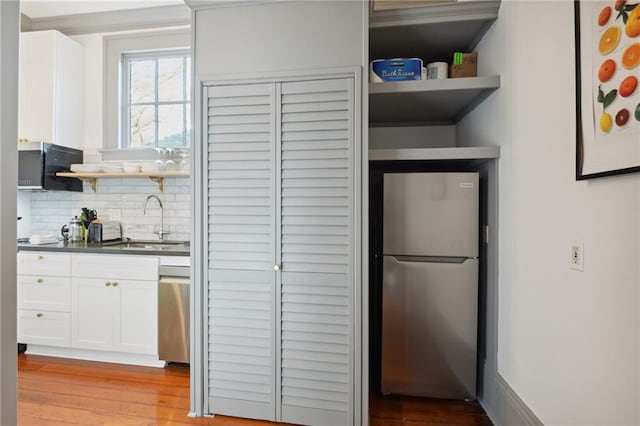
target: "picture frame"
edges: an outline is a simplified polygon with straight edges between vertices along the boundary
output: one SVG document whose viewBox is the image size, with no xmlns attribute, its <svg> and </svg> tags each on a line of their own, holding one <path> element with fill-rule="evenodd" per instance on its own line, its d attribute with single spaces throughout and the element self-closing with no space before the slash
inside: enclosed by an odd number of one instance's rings
<svg viewBox="0 0 640 426">
<path fill-rule="evenodd" d="M 582 180 L 622 174 L 640 172 L 640 75 L 640 0 L 626 0 L 588 1 L 574 0 L 575 18 L 576 105 L 576 180 Z"/>
</svg>

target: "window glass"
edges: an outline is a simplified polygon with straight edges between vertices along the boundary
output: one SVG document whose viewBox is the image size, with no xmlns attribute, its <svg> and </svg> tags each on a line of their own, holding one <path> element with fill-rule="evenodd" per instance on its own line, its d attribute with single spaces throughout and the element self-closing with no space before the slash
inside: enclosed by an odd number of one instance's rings
<svg viewBox="0 0 640 426">
<path fill-rule="evenodd" d="M 144 147 L 180 147 L 189 145 L 190 125 L 190 67 L 191 63 L 188 51 L 173 51 L 169 52 L 141 52 L 122 55 L 123 76 L 124 80 L 122 86 L 121 147 L 127 148 Z"/>
<path fill-rule="evenodd" d="M 130 83 L 129 98 L 131 103 L 150 102 L 155 102 L 155 61 L 149 60 L 141 60 L 139 61 L 131 61 L 129 68 L 129 79 Z"/>
</svg>

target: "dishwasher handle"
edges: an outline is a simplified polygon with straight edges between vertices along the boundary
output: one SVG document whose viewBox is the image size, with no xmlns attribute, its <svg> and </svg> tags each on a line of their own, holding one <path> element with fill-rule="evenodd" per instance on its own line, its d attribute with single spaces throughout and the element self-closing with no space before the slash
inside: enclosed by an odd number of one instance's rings
<svg viewBox="0 0 640 426">
<path fill-rule="evenodd" d="M 173 284 L 188 285 L 190 284 L 190 280 L 191 279 L 187 278 L 168 276 L 163 276 L 159 278 L 159 284 Z"/>
</svg>

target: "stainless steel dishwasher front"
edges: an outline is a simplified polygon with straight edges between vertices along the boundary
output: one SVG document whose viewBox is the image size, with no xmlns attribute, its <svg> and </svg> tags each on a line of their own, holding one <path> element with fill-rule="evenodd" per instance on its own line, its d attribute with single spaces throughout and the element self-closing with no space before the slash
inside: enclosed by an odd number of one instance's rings
<svg viewBox="0 0 640 426">
<path fill-rule="evenodd" d="M 158 353 L 161 360 L 172 362 L 189 363 L 189 314 L 190 310 L 189 299 L 190 280 L 188 267 L 161 267 L 160 270 L 158 306 Z"/>
</svg>

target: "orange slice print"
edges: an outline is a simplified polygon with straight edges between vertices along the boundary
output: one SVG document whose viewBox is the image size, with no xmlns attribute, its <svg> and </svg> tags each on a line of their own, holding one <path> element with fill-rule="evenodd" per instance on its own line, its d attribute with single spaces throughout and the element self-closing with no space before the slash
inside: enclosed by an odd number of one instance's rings
<svg viewBox="0 0 640 426">
<path fill-rule="evenodd" d="M 600 39 L 599 44 L 599 52 L 604 55 L 611 53 L 617 46 L 620 40 L 621 35 L 621 31 L 620 27 L 616 26 L 612 26 L 605 30 Z"/>
<path fill-rule="evenodd" d="M 624 68 L 630 70 L 634 68 L 640 64 L 640 43 L 634 43 L 625 49 L 621 59 L 621 63 Z"/>
</svg>

